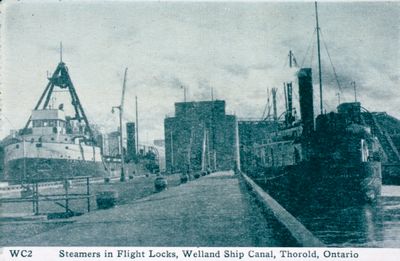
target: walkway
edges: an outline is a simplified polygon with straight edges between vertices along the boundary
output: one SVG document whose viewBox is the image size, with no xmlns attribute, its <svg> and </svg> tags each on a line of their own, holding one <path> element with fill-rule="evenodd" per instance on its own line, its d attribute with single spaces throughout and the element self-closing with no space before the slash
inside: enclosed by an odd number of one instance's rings
<svg viewBox="0 0 400 261">
<path fill-rule="evenodd" d="M 271 218 L 267 220 L 246 189 L 232 172 L 218 172 L 190 182 L 124 205 L 118 206 L 112 209 L 95 211 L 76 218 L 74 223 L 65 225 L 37 235 L 20 242 L 16 242 L 17 245 L 46 246 L 188 246 L 281 246 L 288 244 L 277 241 L 279 237 L 286 237 L 284 231 L 277 235 L 277 222 Z"/>
</svg>

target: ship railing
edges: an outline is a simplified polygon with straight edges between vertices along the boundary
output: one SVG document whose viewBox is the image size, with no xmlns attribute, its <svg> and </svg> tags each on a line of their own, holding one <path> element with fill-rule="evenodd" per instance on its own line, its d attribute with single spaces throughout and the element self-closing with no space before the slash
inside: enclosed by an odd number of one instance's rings
<svg viewBox="0 0 400 261">
<path fill-rule="evenodd" d="M 0 197 L 3 192 L 18 191 L 19 191 L 27 187 L 32 185 L 32 183 L 26 183 L 23 185 L 9 185 L 1 187 L 0 188 Z M 45 187 L 55 187 L 62 186 L 64 182 L 60 181 L 54 181 L 52 182 L 42 182 L 38 185 L 40 188 Z M 91 183 L 96 183 L 105 181 L 103 177 L 91 177 L 90 182 Z M 80 179 L 74 179 L 71 184 L 77 184 L 85 182 Z M 5 180 L 5 182 L 8 182 L 12 180 L 10 180 Z M 15 179 L 11 181 L 15 182 Z"/>
</svg>

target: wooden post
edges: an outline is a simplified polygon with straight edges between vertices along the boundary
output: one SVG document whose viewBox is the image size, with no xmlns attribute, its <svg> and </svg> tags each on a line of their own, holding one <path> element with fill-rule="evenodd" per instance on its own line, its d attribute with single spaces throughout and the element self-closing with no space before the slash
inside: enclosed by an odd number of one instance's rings
<svg viewBox="0 0 400 261">
<path fill-rule="evenodd" d="M 32 184 L 32 212 L 36 213 L 35 212 L 35 205 L 36 207 L 35 202 L 35 187 L 33 183 Z"/>
<path fill-rule="evenodd" d="M 35 185 L 35 194 L 36 204 L 35 215 L 39 215 L 39 197 L 38 186 L 38 182 L 36 182 Z"/>
<path fill-rule="evenodd" d="M 171 143 L 170 141 L 171 157 L 171 174 L 173 173 L 174 169 L 174 152 L 173 148 L 174 150 L 173 145 L 173 133 L 171 130 L 170 135 Z"/>
<path fill-rule="evenodd" d="M 66 198 L 65 211 L 67 213 L 69 209 L 68 191 L 68 185 L 69 187 L 68 180 L 69 179 L 65 179 L 64 183 L 65 195 Z"/>
<path fill-rule="evenodd" d="M 135 98 L 135 108 L 136 120 L 135 118 L 136 124 L 136 157 L 139 153 L 139 136 L 138 119 L 138 100 L 136 95 Z"/>
<path fill-rule="evenodd" d="M 89 213 L 90 211 L 90 190 L 89 181 L 89 177 L 86 178 L 87 192 L 87 209 Z"/>
</svg>

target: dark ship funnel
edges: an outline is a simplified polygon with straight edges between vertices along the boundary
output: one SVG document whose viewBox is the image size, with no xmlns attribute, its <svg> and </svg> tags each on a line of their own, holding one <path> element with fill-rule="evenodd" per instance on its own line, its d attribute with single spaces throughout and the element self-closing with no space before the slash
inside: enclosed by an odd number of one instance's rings
<svg viewBox="0 0 400 261">
<path fill-rule="evenodd" d="M 304 135 L 310 135 L 314 128 L 314 123 L 313 100 L 313 93 L 312 76 L 312 72 L 311 68 L 302 68 L 298 73 L 299 90 L 300 102 L 300 107 L 301 117 L 303 124 L 303 131 Z"/>
<path fill-rule="evenodd" d="M 127 140 L 127 159 L 126 159 L 128 162 L 134 160 L 136 161 L 136 156 L 137 154 L 135 141 L 136 141 L 135 127 L 135 123 L 131 122 L 127 122 L 126 124 Z"/>
</svg>

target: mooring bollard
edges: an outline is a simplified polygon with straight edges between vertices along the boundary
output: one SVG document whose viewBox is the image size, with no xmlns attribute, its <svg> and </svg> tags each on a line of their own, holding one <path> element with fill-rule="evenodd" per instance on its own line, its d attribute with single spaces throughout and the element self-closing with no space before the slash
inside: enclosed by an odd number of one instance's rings
<svg viewBox="0 0 400 261">
<path fill-rule="evenodd" d="M 181 184 L 183 183 L 187 183 L 189 179 L 189 176 L 187 174 L 183 174 L 180 176 L 180 180 Z"/>
<path fill-rule="evenodd" d="M 118 193 L 115 191 L 101 191 L 96 193 L 96 201 L 98 209 L 106 209 L 114 207 L 116 204 L 116 202 L 118 197 Z"/>
<path fill-rule="evenodd" d="M 156 191 L 158 192 L 163 190 L 167 188 L 168 184 L 167 179 L 162 176 L 157 176 L 154 182 L 155 188 Z"/>
<path fill-rule="evenodd" d="M 193 175 L 194 178 L 197 179 L 201 177 L 199 176 L 201 176 L 199 172 L 195 172 Z"/>
</svg>

